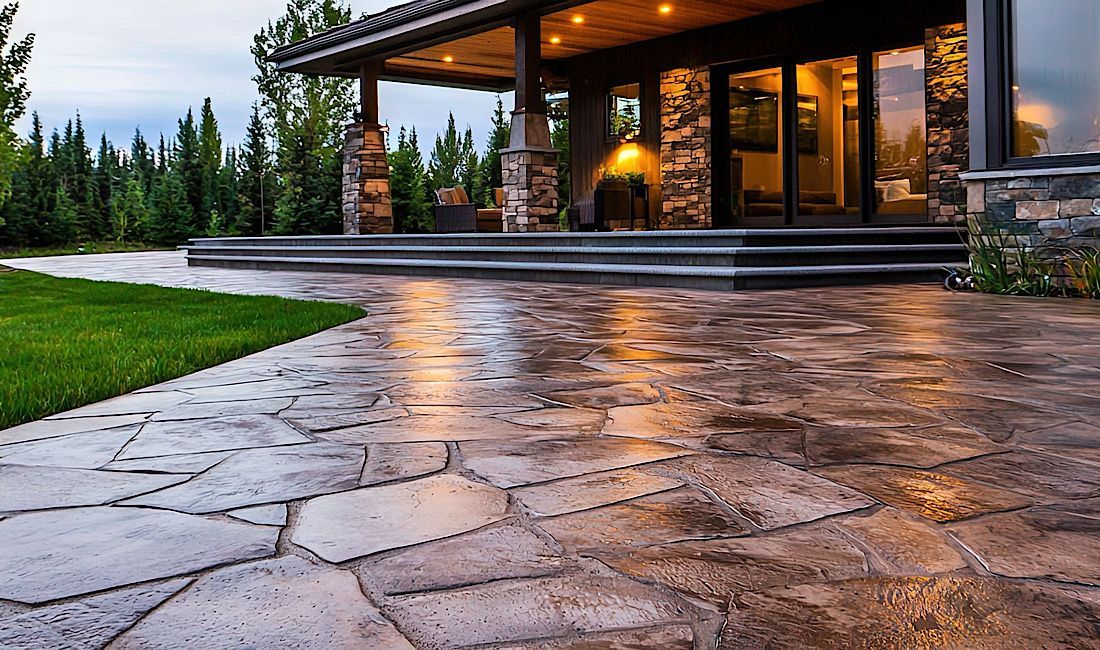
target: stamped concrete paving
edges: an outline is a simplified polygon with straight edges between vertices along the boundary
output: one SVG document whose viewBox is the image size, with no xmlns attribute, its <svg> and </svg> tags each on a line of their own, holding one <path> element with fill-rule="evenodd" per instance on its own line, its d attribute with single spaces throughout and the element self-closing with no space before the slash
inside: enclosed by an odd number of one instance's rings
<svg viewBox="0 0 1100 650">
<path fill-rule="evenodd" d="M 17 261 L 11 265 L 62 275 L 355 302 L 369 311 L 359 322 L 126 396 L 0 433 L 0 647 L 74 647 L 656 648 L 855 647 L 1100 648 L 1100 304 L 947 294 L 933 287 L 844 288 L 734 294 L 187 268 L 175 252 Z"/>
</svg>

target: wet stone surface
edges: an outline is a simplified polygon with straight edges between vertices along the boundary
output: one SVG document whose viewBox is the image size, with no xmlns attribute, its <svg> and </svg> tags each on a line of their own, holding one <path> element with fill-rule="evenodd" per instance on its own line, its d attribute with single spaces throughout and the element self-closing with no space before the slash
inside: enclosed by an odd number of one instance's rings
<svg viewBox="0 0 1100 650">
<path fill-rule="evenodd" d="M 713 648 L 1100 648 L 1100 376 L 1096 302 L 948 294 L 932 286 L 838 288 L 732 293 L 188 268 L 177 252 L 11 261 L 11 265 L 59 275 L 349 302 L 367 308 L 361 320 L 205 371 L 0 433 L 0 646 L 16 648 L 184 647 L 555 648 L 618 650 Z"/>
<path fill-rule="evenodd" d="M 462 533 L 499 521 L 506 516 L 507 494 L 500 490 L 453 475 L 439 475 L 396 485 L 360 489 L 310 500 L 303 506 L 298 525 L 292 537 L 293 542 L 332 562 L 341 562 L 387 550 L 421 543 Z"/>
<path fill-rule="evenodd" d="M 351 572 L 316 566 L 294 555 L 220 570 L 201 578 L 183 594 L 158 609 L 120 637 L 112 646 L 119 648 L 171 647 L 214 648 L 265 647 L 327 648 L 340 647 L 387 648 L 412 648 L 405 638 L 367 601 Z"/>
</svg>

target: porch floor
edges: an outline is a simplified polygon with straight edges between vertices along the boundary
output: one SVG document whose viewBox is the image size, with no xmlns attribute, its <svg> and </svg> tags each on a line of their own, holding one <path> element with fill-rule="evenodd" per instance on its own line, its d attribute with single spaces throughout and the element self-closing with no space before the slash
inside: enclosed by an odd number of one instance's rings
<svg viewBox="0 0 1100 650">
<path fill-rule="evenodd" d="M 1100 347 L 1095 342 L 1097 303 L 955 294 L 915 285 L 725 293 L 188 267 L 181 252 L 12 260 L 8 266 L 66 276 L 353 302 L 369 310 L 365 319 L 200 373 L 0 434 L 0 646 L 333 647 L 679 648 L 814 647 L 1100 647 Z"/>
</svg>

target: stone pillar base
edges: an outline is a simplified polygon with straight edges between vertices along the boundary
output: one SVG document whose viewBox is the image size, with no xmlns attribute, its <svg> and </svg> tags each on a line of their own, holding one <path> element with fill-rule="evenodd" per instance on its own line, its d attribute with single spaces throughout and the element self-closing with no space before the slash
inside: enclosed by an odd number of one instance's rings
<svg viewBox="0 0 1100 650">
<path fill-rule="evenodd" d="M 502 151 L 503 182 L 504 188 L 503 222 L 504 231 L 509 233 L 530 232 L 554 232 L 560 230 L 558 211 L 558 152 L 551 148 L 510 148 Z"/>
<path fill-rule="evenodd" d="M 390 190 L 389 168 L 386 149 L 385 136 L 380 125 L 373 123 L 354 123 L 348 126 L 344 154 L 343 185 L 343 232 L 348 235 L 369 234 L 390 234 L 395 230 Z"/>
</svg>

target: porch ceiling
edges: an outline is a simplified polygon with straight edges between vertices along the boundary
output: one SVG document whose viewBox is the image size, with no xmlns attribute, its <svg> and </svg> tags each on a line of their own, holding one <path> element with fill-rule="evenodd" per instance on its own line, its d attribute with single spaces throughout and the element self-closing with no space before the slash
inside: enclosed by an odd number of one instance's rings
<svg viewBox="0 0 1100 650">
<path fill-rule="evenodd" d="M 818 0 L 597 0 L 545 15 L 542 19 L 542 56 L 545 61 L 561 60 L 598 50 L 616 47 L 813 3 Z M 500 90 L 509 89 L 514 85 L 514 34 L 511 27 L 497 27 L 483 32 L 443 41 L 421 49 L 405 52 L 386 60 L 383 79 Z"/>
<path fill-rule="evenodd" d="M 810 4 L 813 0 L 598 0 L 542 17 L 542 56 L 545 61 L 560 60 L 583 54 L 742 19 L 756 15 Z M 400 80 L 428 81 L 500 89 L 510 88 L 514 83 L 514 34 L 510 26 L 496 29 L 425 48 L 386 60 L 386 78 Z"/>
</svg>

